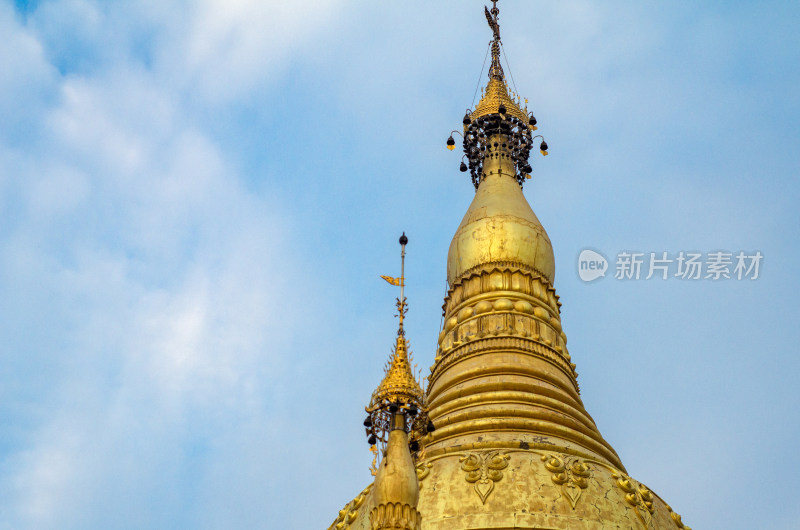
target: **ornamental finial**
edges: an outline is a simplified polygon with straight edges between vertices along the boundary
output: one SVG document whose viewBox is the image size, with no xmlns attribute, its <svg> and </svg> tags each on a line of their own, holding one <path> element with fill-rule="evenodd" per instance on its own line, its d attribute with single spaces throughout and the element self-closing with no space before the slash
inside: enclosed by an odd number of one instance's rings
<svg viewBox="0 0 800 530">
<path fill-rule="evenodd" d="M 368 415 L 364 422 L 369 444 L 374 447 L 380 442 L 384 447 L 388 441 L 390 432 L 402 422 L 402 427 L 408 435 L 410 451 L 415 455 L 420 449 L 420 439 L 426 434 L 433 431 L 433 426 L 428 419 L 424 403 L 424 393 L 412 369 L 411 355 L 403 326 L 407 307 L 404 291 L 405 282 L 404 271 L 405 248 L 409 240 L 404 232 L 399 240 L 401 247 L 401 276 L 397 278 L 386 276 L 380 276 L 389 283 L 400 288 L 400 296 L 397 300 L 399 326 L 393 353 L 386 368 L 385 375 L 382 381 L 371 397 L 370 403 L 366 410 Z"/>
<path fill-rule="evenodd" d="M 504 80 L 504 75 L 500 60 L 500 46 L 501 42 L 500 35 L 500 29 L 498 21 L 499 10 L 496 4 L 498 0 L 492 0 L 493 7 L 490 11 L 485 5 L 485 15 L 490 28 L 493 33 L 493 40 L 491 45 L 492 55 L 492 62 L 489 71 L 489 75 L 490 79 Z"/>
<path fill-rule="evenodd" d="M 524 110 L 520 105 L 518 94 L 514 93 L 513 99 L 509 93 L 500 59 L 501 48 L 500 27 L 498 21 L 499 11 L 496 0 L 492 0 L 493 6 L 491 10 L 485 6 L 485 15 L 490 28 L 493 33 L 493 39 L 490 44 L 492 57 L 488 84 L 482 92 L 482 97 L 474 109 L 467 109 L 463 119 L 463 134 L 453 130 L 447 141 L 447 149 L 455 150 L 454 134 L 462 136 L 464 156 L 460 159 L 460 172 L 470 172 L 472 182 L 476 190 L 484 178 L 484 162 L 487 156 L 510 160 L 513 164 L 512 175 L 521 187 L 525 181 L 531 177 L 532 167 L 529 161 L 529 155 L 534 146 L 534 140 L 540 139 L 539 150 L 544 157 L 548 154 L 548 146 L 543 136 L 531 134 L 537 130 L 537 119 L 527 110 L 527 98 Z M 514 75 L 510 73 L 512 82 Z"/>
<path fill-rule="evenodd" d="M 381 275 L 384 280 L 393 285 L 400 287 L 400 296 L 397 300 L 396 304 L 398 309 L 399 325 L 398 335 L 404 335 L 404 331 L 403 324 L 405 315 L 408 311 L 406 300 L 404 296 L 404 268 L 405 248 L 408 242 L 408 239 L 404 232 L 403 232 L 399 240 L 401 247 L 401 276 L 397 278 Z"/>
</svg>

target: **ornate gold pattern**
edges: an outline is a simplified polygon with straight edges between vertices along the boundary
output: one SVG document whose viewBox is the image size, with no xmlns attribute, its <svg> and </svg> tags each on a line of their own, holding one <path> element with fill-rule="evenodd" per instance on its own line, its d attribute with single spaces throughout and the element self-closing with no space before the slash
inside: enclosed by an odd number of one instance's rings
<svg viewBox="0 0 800 530">
<path fill-rule="evenodd" d="M 512 350 L 523 352 L 539 357 L 552 364 L 569 377 L 575 391 L 580 391 L 575 378 L 577 374 L 572 363 L 562 353 L 543 343 L 538 340 L 540 336 L 503 336 L 511 333 L 501 328 L 490 336 L 464 335 L 463 341 L 447 341 L 443 347 L 436 364 L 433 368 L 435 376 L 437 376 L 452 364 L 469 356 L 479 354 L 485 351 Z M 437 379 L 431 376 L 431 383 Z"/>
<path fill-rule="evenodd" d="M 561 303 L 557 294 L 544 273 L 524 263 L 491 261 L 487 263 L 482 263 L 463 272 L 460 277 L 451 284 L 444 301 L 443 314 L 451 313 L 456 310 L 460 304 L 480 294 L 498 291 L 512 291 L 541 306 L 555 315 L 559 315 Z"/>
<path fill-rule="evenodd" d="M 479 453 L 470 453 L 460 458 L 461 465 L 461 469 L 467 473 L 465 478 L 468 483 L 474 484 L 474 489 L 484 505 L 494 487 L 494 483 L 500 481 L 503 477 L 502 470 L 508 466 L 509 456 L 499 451 L 490 451 Z"/>
<path fill-rule="evenodd" d="M 548 471 L 552 473 L 552 481 L 561 487 L 562 492 L 574 510 L 583 490 L 587 488 L 589 483 L 588 480 L 591 476 L 590 468 L 583 460 L 573 457 L 562 458 L 555 454 L 550 454 L 540 457 Z"/>
<path fill-rule="evenodd" d="M 625 499 L 628 504 L 634 507 L 637 515 L 646 528 L 654 528 L 654 522 L 652 516 L 655 511 L 653 494 L 647 487 L 637 482 L 623 473 L 616 472 L 611 475 L 616 479 L 617 486 L 625 492 Z"/>
<path fill-rule="evenodd" d="M 418 480 L 420 484 L 420 489 L 422 486 L 422 482 L 430 473 L 430 469 L 432 468 L 433 464 L 429 462 L 425 463 L 421 463 L 416 466 L 416 472 Z"/>
<path fill-rule="evenodd" d="M 405 336 L 398 335 L 392 356 L 386 368 L 384 378 L 373 394 L 370 407 L 386 402 L 395 402 L 399 401 L 417 403 L 420 407 L 423 402 L 423 392 L 413 373 L 410 362 L 410 357 Z"/>
<path fill-rule="evenodd" d="M 488 349 L 508 348 L 521 350 L 540 356 L 553 363 L 571 379 L 575 390 L 579 391 L 576 371 L 567 347 L 567 340 L 560 322 L 560 303 L 552 288 L 543 278 L 511 264 L 496 265 L 492 264 L 483 270 L 477 270 L 462 278 L 449 292 L 445 302 L 446 318 L 439 339 L 439 347 L 430 379 L 432 385 L 447 366 L 466 355 Z M 508 340 L 477 345 L 478 340 L 509 336 Z"/>
<path fill-rule="evenodd" d="M 392 503 L 386 503 L 375 507 L 370 513 L 370 522 L 372 530 L 396 529 L 401 530 L 419 530 L 421 526 L 421 515 L 416 509 L 408 504 Z"/>
<path fill-rule="evenodd" d="M 527 109 L 523 110 L 508 94 L 508 88 L 504 79 L 499 79 L 495 77 L 490 79 L 484 93 L 483 97 L 470 115 L 473 120 L 491 114 L 498 114 L 501 105 L 505 105 L 507 113 L 527 123 L 528 119 Z"/>
</svg>

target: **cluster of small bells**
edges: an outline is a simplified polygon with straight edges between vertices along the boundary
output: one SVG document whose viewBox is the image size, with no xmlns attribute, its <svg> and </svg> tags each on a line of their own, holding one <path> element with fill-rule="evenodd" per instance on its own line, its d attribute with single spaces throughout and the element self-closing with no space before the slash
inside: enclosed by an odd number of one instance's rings
<svg viewBox="0 0 800 530">
<path fill-rule="evenodd" d="M 429 419 L 426 410 L 411 400 L 407 402 L 398 401 L 392 402 L 384 401 L 372 404 L 367 410 L 369 414 L 363 422 L 369 445 L 373 446 L 380 442 L 385 445 L 388 440 L 388 435 L 392 427 L 392 418 L 399 413 L 403 413 L 405 420 L 405 430 L 409 435 L 409 449 L 412 455 L 420 451 L 420 439 L 428 433 L 432 433 L 435 429 L 433 422 Z"/>
<path fill-rule="evenodd" d="M 480 182 L 486 151 L 491 147 L 490 142 L 493 136 L 500 134 L 506 137 L 503 148 L 509 148 L 516 170 L 515 177 L 521 187 L 530 175 L 532 168 L 529 162 L 529 157 L 535 138 L 542 138 L 539 147 L 542 155 L 547 155 L 548 146 L 542 135 L 532 136 L 532 131 L 537 130 L 537 120 L 533 115 L 529 115 L 527 123 L 516 117 L 508 114 L 505 105 L 501 104 L 498 113 L 482 116 L 473 120 L 468 110 L 463 119 L 464 128 L 463 141 L 463 149 L 465 154 L 460 165 L 460 171 L 465 172 L 470 169 L 473 186 L 477 189 Z M 451 134 L 447 141 L 448 149 L 453 150 L 456 142 Z M 495 142 L 493 147 L 498 147 L 499 143 Z M 466 158 L 467 162 L 462 161 Z"/>
</svg>

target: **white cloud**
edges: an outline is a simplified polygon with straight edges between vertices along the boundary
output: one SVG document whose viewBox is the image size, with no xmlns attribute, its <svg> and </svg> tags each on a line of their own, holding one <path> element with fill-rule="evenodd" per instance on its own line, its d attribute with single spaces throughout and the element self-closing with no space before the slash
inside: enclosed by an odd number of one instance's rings
<svg viewBox="0 0 800 530">
<path fill-rule="evenodd" d="M 166 78 L 173 80 L 182 90 L 189 91 L 209 102 L 228 102 L 272 81 L 286 67 L 288 59 L 302 48 L 310 37 L 330 25 L 343 1 L 337 0 L 284 2 L 280 1 L 236 0 L 226 2 L 204 1 L 192 2 L 173 10 L 169 15 L 170 24 L 164 29 L 167 41 L 161 43 L 155 61 L 157 71 Z"/>
<path fill-rule="evenodd" d="M 0 12 L 12 51 L 0 55 L 0 72 L 16 69 L 16 75 L 0 77 L 4 105 L 17 96 L 24 100 L 19 119 L 0 128 L 3 137 L 13 136 L 20 124 L 33 131 L 20 146 L 7 141 L 0 151 L 3 225 L 0 230 L 0 278 L 19 287 L 7 290 L 0 306 L 4 318 L 2 367 L 3 417 L 24 423 L 3 454 L 1 525 L 16 528 L 157 527 L 180 526 L 180 513 L 213 510 L 211 501 L 199 506 L 180 484 L 204 480 L 204 460 L 193 455 L 196 450 L 225 443 L 227 453 L 254 443 L 247 436 L 270 434 L 263 411 L 272 384 L 285 365 L 284 352 L 300 310 L 286 301 L 306 290 L 284 236 L 289 217 L 275 198 L 255 195 L 244 189 L 241 175 L 211 137 L 196 126 L 178 89 L 131 54 L 123 61 L 117 51 L 104 68 L 83 68 L 59 77 L 48 61 L 69 61 L 55 53 L 48 60 L 35 31 L 70 40 L 64 33 L 75 20 L 95 47 L 113 30 L 101 27 L 113 14 L 85 1 L 43 5 L 40 19 L 33 13 L 28 29 L 17 24 L 6 5 Z M 254 83 L 242 77 L 270 39 L 252 40 L 257 21 L 247 21 L 245 5 L 230 5 L 230 11 L 205 3 L 188 16 L 199 32 L 190 37 L 191 54 L 185 79 L 206 78 L 200 88 L 217 97 L 229 97 L 214 85 L 219 74 L 245 90 Z M 222 73 L 204 73 L 219 61 L 219 49 L 232 57 Z M 216 40 L 206 50 L 200 40 L 207 29 Z M 221 46 L 229 33 L 245 40 Z M 41 91 L 51 95 L 49 99 L 24 98 Z"/>
</svg>

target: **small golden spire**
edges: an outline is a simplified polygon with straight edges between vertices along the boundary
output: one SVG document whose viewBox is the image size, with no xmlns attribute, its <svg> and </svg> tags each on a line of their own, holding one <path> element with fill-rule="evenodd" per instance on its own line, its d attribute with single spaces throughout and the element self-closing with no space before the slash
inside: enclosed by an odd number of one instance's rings
<svg viewBox="0 0 800 530">
<path fill-rule="evenodd" d="M 412 370 L 410 353 L 404 330 L 404 319 L 408 309 L 404 291 L 405 283 L 404 270 L 405 248 L 409 240 L 404 233 L 399 240 L 401 247 L 401 276 L 397 278 L 386 276 L 380 276 L 391 284 L 400 287 L 400 296 L 395 303 L 398 310 L 399 324 L 394 349 L 386 369 L 384 378 L 372 395 L 369 406 L 365 409 L 368 415 L 364 423 L 370 445 L 374 445 L 379 442 L 385 446 L 388 441 L 397 412 L 401 412 L 404 419 L 404 430 L 409 435 L 411 451 L 415 453 L 419 450 L 419 440 L 428 432 L 432 431 L 433 427 L 428 420 L 424 403 L 424 393 Z"/>
</svg>

